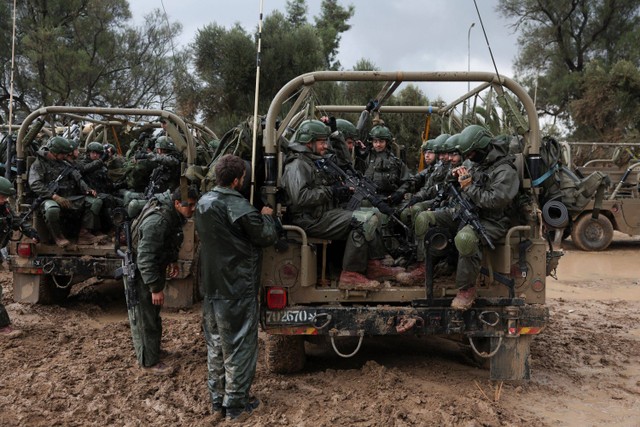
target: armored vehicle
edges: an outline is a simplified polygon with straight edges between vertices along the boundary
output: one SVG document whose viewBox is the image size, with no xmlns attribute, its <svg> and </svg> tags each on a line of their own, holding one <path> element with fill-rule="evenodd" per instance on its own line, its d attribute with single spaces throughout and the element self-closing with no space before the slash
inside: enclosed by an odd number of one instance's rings
<svg viewBox="0 0 640 427">
<path fill-rule="evenodd" d="M 366 106 L 321 106 L 314 103 L 314 86 L 326 82 L 379 82 L 383 87 L 378 99 L 383 101 L 404 82 L 444 83 L 449 82 L 480 82 L 477 86 L 451 104 L 442 106 L 377 106 L 379 113 L 412 113 L 441 115 L 446 123 L 455 107 L 489 89 L 505 102 L 505 108 L 517 100 L 518 106 L 507 112 L 524 143 L 524 152 L 518 156 L 521 191 L 530 195 L 536 208 L 530 212 L 525 223 L 512 227 L 502 241 L 495 242 L 496 250 L 487 251 L 477 286 L 479 296 L 470 310 L 462 312 L 450 309 L 450 305 L 456 290 L 452 279 L 438 279 L 427 273 L 423 285 L 403 286 L 391 281 L 376 290 L 340 290 L 337 281 L 339 274 L 332 264 L 333 252 L 341 250 L 337 242 L 309 237 L 303 229 L 284 223 L 287 244 L 265 251 L 261 283 L 261 324 L 267 335 L 266 362 L 271 372 L 286 373 L 302 369 L 305 362 L 305 341 L 323 336 L 340 356 L 349 357 L 356 353 L 365 337 L 394 335 L 441 336 L 465 340 L 478 357 L 489 361 L 491 379 L 511 380 L 530 378 L 530 346 L 533 338 L 546 327 L 549 313 L 546 304 L 546 278 L 555 271 L 561 252 L 553 250 L 548 240 L 537 203 L 540 190 L 531 183 L 544 172 L 540 161 L 539 150 L 541 139 L 537 114 L 531 99 L 522 87 L 509 78 L 485 72 L 406 72 L 322 71 L 301 75 L 287 83 L 274 98 L 268 110 L 263 138 L 266 178 L 262 193 L 273 207 L 277 204 L 277 193 L 282 173 L 287 133 L 303 119 L 330 114 L 360 113 Z M 452 243 L 436 233 L 426 238 L 427 261 Z M 339 337 L 353 337 L 358 343 L 355 349 L 339 348 Z M 276 129 L 276 121 L 281 115 L 286 116 Z M 283 105 L 291 98 L 296 98 L 292 105 Z M 517 116 L 517 111 L 524 111 L 525 116 Z"/>
<path fill-rule="evenodd" d="M 26 153 L 25 148 L 43 128 L 45 122 L 50 123 L 75 121 L 88 124 L 87 128 L 67 136 L 77 138 L 81 147 L 91 141 L 98 141 L 111 144 L 122 154 L 130 142 L 123 140 L 134 127 L 137 131 L 152 130 L 160 125 L 156 120 L 159 116 L 168 122 L 166 132 L 170 135 L 183 156 L 181 186 L 187 186 L 186 172 L 194 164 L 196 157 L 196 132 L 174 113 L 162 110 L 140 109 L 51 106 L 38 109 L 26 118 L 19 129 L 16 145 L 16 211 L 23 217 L 30 213 L 30 218 L 42 238 L 38 244 L 25 237 L 9 242 L 9 260 L 13 278 L 14 300 L 19 302 L 40 303 L 60 302 L 70 293 L 72 286 L 93 277 L 109 279 L 122 264 L 122 260 L 115 250 L 117 240 L 112 232 L 106 242 L 87 245 L 73 243 L 63 248 L 52 243 L 40 211 L 35 208 L 27 190 L 29 168 L 35 157 Z M 179 260 L 180 272 L 176 279 L 168 280 L 165 292 L 165 305 L 172 307 L 190 306 L 198 295 L 197 272 L 197 242 L 193 221 L 189 220 L 184 227 L 184 242 L 180 250 Z M 206 131 L 206 139 L 214 139 L 216 134 L 201 126 L 197 132 Z M 55 135 L 60 129 L 47 130 L 46 135 Z M 67 224 L 72 237 L 74 224 Z"/>
</svg>

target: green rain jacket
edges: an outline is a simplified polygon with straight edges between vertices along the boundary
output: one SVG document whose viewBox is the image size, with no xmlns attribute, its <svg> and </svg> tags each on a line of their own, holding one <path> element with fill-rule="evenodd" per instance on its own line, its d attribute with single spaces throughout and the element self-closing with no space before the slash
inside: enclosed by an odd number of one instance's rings
<svg viewBox="0 0 640 427">
<path fill-rule="evenodd" d="M 470 171 L 474 181 L 464 192 L 469 199 L 480 209 L 480 219 L 498 224 L 502 227 L 508 228 L 510 221 L 507 215 L 507 210 L 513 202 L 519 190 L 519 179 L 511 157 L 508 153 L 508 143 L 494 139 L 491 143 L 491 148 L 486 157 L 480 164 L 474 163 Z"/>
<path fill-rule="evenodd" d="M 165 286 L 166 269 L 169 264 L 178 260 L 178 253 L 183 241 L 183 234 L 182 227 L 187 221 L 175 208 L 169 191 L 156 195 L 159 203 L 159 208 L 144 219 L 138 228 L 138 244 L 136 249 L 136 262 L 142 282 L 154 293 L 162 291 Z"/>
<path fill-rule="evenodd" d="M 229 188 L 217 186 L 199 199 L 195 215 L 195 224 L 200 240 L 200 263 L 205 296 L 214 299 L 239 299 L 249 297 L 255 297 L 258 293 L 262 261 L 262 248 L 275 244 L 278 237 L 275 221 L 271 216 L 263 215 L 238 192 Z"/>
</svg>

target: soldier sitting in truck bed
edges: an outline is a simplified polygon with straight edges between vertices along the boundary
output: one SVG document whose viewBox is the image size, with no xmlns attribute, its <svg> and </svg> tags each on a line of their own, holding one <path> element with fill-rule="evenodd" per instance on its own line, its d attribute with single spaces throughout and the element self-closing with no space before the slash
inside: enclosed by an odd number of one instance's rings
<svg viewBox="0 0 640 427">
<path fill-rule="evenodd" d="M 505 236 L 510 226 L 511 219 L 507 213 L 519 190 L 519 179 L 511 156 L 508 155 L 508 144 L 502 140 L 493 138 L 489 131 L 478 125 L 470 125 L 461 132 L 456 147 L 465 158 L 474 162 L 471 169 L 462 166 L 452 171 L 458 182 L 462 196 L 477 208 L 480 223 L 488 236 L 493 242 Z M 416 229 L 422 228 L 426 231 L 429 227 L 438 226 L 447 228 L 456 235 L 454 241 L 458 254 L 458 262 L 456 274 L 456 282 L 458 292 L 451 305 L 453 309 L 465 310 L 471 307 L 475 299 L 475 283 L 481 267 L 482 253 L 487 242 L 476 227 L 468 224 L 461 227 L 459 217 L 448 209 L 435 211 L 426 211 L 419 214 L 416 219 Z"/>
<path fill-rule="evenodd" d="M 367 212 L 351 211 L 337 207 L 346 194 L 348 198 L 351 190 L 318 167 L 315 162 L 322 159 L 327 150 L 330 128 L 319 120 L 307 120 L 302 123 L 297 130 L 289 147 L 290 152 L 286 159 L 282 179 L 288 211 L 293 223 L 303 229 L 311 237 L 347 241 L 342 263 L 342 270 L 339 280 L 339 287 L 343 289 L 376 289 L 380 287 L 379 280 L 391 279 L 405 270 L 401 268 L 384 266 L 381 260 L 385 254 L 378 230 L 378 216 L 372 211 Z"/>
<path fill-rule="evenodd" d="M 99 218 L 97 214 L 100 210 L 102 202 L 98 199 L 91 201 L 87 200 L 86 196 L 91 195 L 95 197 L 97 193 L 86 184 L 79 172 L 66 160 L 67 156 L 73 152 L 73 146 L 68 140 L 62 137 L 57 136 L 50 139 L 46 147 L 37 152 L 37 158 L 30 168 L 28 179 L 29 187 L 42 202 L 41 209 L 51 237 L 59 247 L 67 247 L 71 242 L 63 235 L 61 219 L 61 215 L 77 217 L 81 217 L 81 224 L 77 244 L 92 244 L 104 239 L 104 235 L 93 235 L 91 230 L 99 230 Z"/>
</svg>

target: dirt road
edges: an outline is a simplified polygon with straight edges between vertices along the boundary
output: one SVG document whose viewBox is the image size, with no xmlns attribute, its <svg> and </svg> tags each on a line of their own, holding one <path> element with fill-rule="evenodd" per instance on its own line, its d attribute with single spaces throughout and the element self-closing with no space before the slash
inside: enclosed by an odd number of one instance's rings
<svg viewBox="0 0 640 427">
<path fill-rule="evenodd" d="M 266 426 L 500 426 L 640 426 L 640 267 L 640 240 L 616 241 L 606 253 L 587 253 L 574 250 L 569 242 L 558 272 L 560 280 L 547 282 L 552 319 L 546 331 L 532 343 L 532 380 L 520 383 L 489 382 L 488 371 L 479 369 L 457 345 L 446 340 L 366 339 L 360 353 L 350 360 L 340 359 L 323 345 L 309 346 L 309 365 L 303 373 L 290 376 L 269 375 L 260 360 L 253 392 L 263 400 L 263 408 L 247 425 Z M 1 273 L 4 301 L 16 326 L 26 331 L 25 338 L 0 342 L 0 426 L 124 426 L 211 425 L 206 379 L 206 354 L 200 330 L 200 307 L 172 312 L 165 310 L 163 347 L 175 353 L 169 360 L 179 368 L 172 378 L 145 376 L 135 366 L 121 286 L 114 284 L 87 285 L 75 290 L 65 306 L 36 306 L 13 303 L 10 275 Z"/>
</svg>

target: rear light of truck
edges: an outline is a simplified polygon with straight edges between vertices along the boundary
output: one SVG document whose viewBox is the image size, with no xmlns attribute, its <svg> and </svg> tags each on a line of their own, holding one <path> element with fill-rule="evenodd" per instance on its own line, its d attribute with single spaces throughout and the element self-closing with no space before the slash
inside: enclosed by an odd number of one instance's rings
<svg viewBox="0 0 640 427">
<path fill-rule="evenodd" d="M 25 258 L 28 258 L 34 255 L 33 247 L 33 243 L 18 243 L 17 248 L 17 252 L 18 256 Z"/>
<path fill-rule="evenodd" d="M 266 295 L 267 303 L 267 308 L 271 310 L 280 310 L 285 308 L 287 303 L 287 297 L 285 288 L 279 287 L 271 287 L 267 289 Z"/>
</svg>

